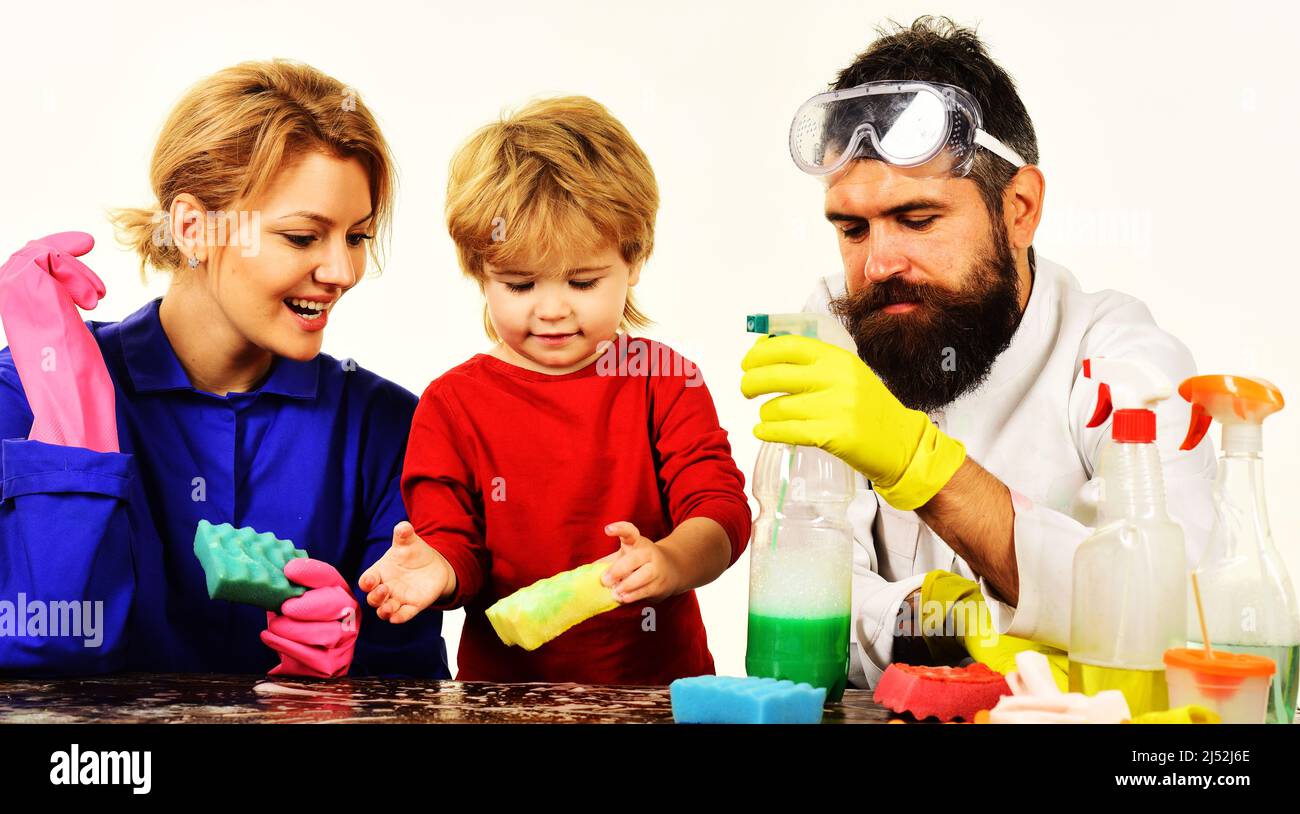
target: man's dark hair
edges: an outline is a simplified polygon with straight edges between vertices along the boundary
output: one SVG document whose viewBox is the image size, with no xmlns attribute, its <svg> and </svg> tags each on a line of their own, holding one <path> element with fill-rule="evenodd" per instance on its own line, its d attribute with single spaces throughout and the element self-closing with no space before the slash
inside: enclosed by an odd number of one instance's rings
<svg viewBox="0 0 1300 814">
<path fill-rule="evenodd" d="M 839 90 L 881 80 L 938 82 L 957 86 L 969 92 L 979 104 L 983 114 L 983 129 L 1014 150 L 1029 164 L 1037 164 L 1039 159 L 1037 142 L 1032 122 L 1011 78 L 990 56 L 974 30 L 960 26 L 947 17 L 924 16 L 917 18 L 909 28 L 891 20 L 892 30 L 877 28 L 879 38 L 838 75 L 831 89 Z M 1011 164 L 980 147 L 968 177 L 976 183 L 991 218 L 997 223 L 1003 215 L 1002 195 L 1017 170 Z"/>
</svg>

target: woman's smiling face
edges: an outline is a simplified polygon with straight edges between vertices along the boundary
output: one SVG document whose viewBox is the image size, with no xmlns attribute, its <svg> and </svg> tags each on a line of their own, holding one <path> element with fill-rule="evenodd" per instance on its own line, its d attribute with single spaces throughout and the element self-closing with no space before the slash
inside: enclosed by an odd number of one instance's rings
<svg viewBox="0 0 1300 814">
<path fill-rule="evenodd" d="M 282 168 L 262 195 L 234 208 L 238 216 L 227 214 L 228 232 L 239 237 L 227 241 L 214 236 L 209 222 L 209 246 L 204 267 L 180 272 L 201 275 L 216 312 L 212 317 L 225 322 L 229 330 L 257 348 L 287 358 L 303 361 L 313 359 L 321 350 L 324 329 L 335 304 L 364 274 L 373 215 L 369 179 L 365 167 L 355 158 L 342 159 L 313 150 Z"/>
</svg>

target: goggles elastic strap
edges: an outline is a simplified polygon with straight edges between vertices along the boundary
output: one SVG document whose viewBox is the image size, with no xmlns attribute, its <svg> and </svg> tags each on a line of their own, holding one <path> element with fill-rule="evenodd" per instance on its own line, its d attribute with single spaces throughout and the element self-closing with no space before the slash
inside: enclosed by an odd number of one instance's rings
<svg viewBox="0 0 1300 814">
<path fill-rule="evenodd" d="M 1017 168 L 1024 167 L 1027 163 L 1018 153 L 982 129 L 975 129 L 974 142 L 1007 161 Z"/>
</svg>

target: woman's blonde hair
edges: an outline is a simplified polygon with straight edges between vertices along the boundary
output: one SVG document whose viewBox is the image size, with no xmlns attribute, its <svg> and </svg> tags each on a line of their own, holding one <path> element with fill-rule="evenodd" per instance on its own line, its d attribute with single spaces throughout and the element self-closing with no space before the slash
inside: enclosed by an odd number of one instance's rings
<svg viewBox="0 0 1300 814">
<path fill-rule="evenodd" d="M 174 198 L 183 193 L 193 194 L 209 212 L 226 210 L 265 191 L 279 170 L 310 151 L 320 151 L 340 159 L 357 158 L 368 172 L 373 218 L 372 259 L 378 267 L 391 222 L 396 176 L 389 148 L 373 116 L 354 90 L 309 65 L 281 59 L 240 63 L 209 76 L 190 88 L 176 105 L 162 128 L 151 162 L 150 179 L 158 205 L 155 209 L 123 208 L 109 212 L 120 242 L 140 255 L 142 278 L 148 266 L 164 272 L 180 269 L 183 259 L 168 232 L 169 214 Z"/>
<path fill-rule="evenodd" d="M 567 267 L 580 257 L 615 245 L 628 265 L 642 264 L 652 253 L 659 194 L 654 174 L 647 157 L 623 125 L 598 103 L 588 97 L 572 96 L 535 101 L 474 133 L 453 157 L 450 167 L 445 215 L 463 273 L 483 286 L 486 280 L 484 262 L 499 266 L 530 262 Z M 652 321 L 637 307 L 629 290 L 620 327 L 624 329 L 646 327 Z M 499 340 L 484 306 L 484 326 L 491 341 Z"/>
</svg>

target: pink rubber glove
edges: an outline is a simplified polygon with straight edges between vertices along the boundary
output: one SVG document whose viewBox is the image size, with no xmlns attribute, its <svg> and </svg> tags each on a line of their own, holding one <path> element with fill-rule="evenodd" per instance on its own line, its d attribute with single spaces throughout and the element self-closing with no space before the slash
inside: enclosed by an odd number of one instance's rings
<svg viewBox="0 0 1300 814">
<path fill-rule="evenodd" d="M 76 308 L 93 309 L 106 291 L 101 279 L 76 258 L 94 248 L 93 236 L 79 232 L 63 232 L 30 242 L 0 267 L 0 319 L 34 419 L 29 439 L 104 452 L 119 452 L 115 410 L 115 390 L 97 344 Z"/>
<path fill-rule="evenodd" d="M 281 605 L 281 613 L 268 612 L 268 629 L 260 634 L 263 642 L 281 655 L 281 663 L 270 671 L 268 675 L 293 675 L 332 678 L 345 675 L 350 667 L 359 627 L 358 604 L 338 571 L 328 563 L 308 558 L 290 559 L 283 570 L 287 579 L 310 589 L 301 596 L 288 599 Z"/>
</svg>

